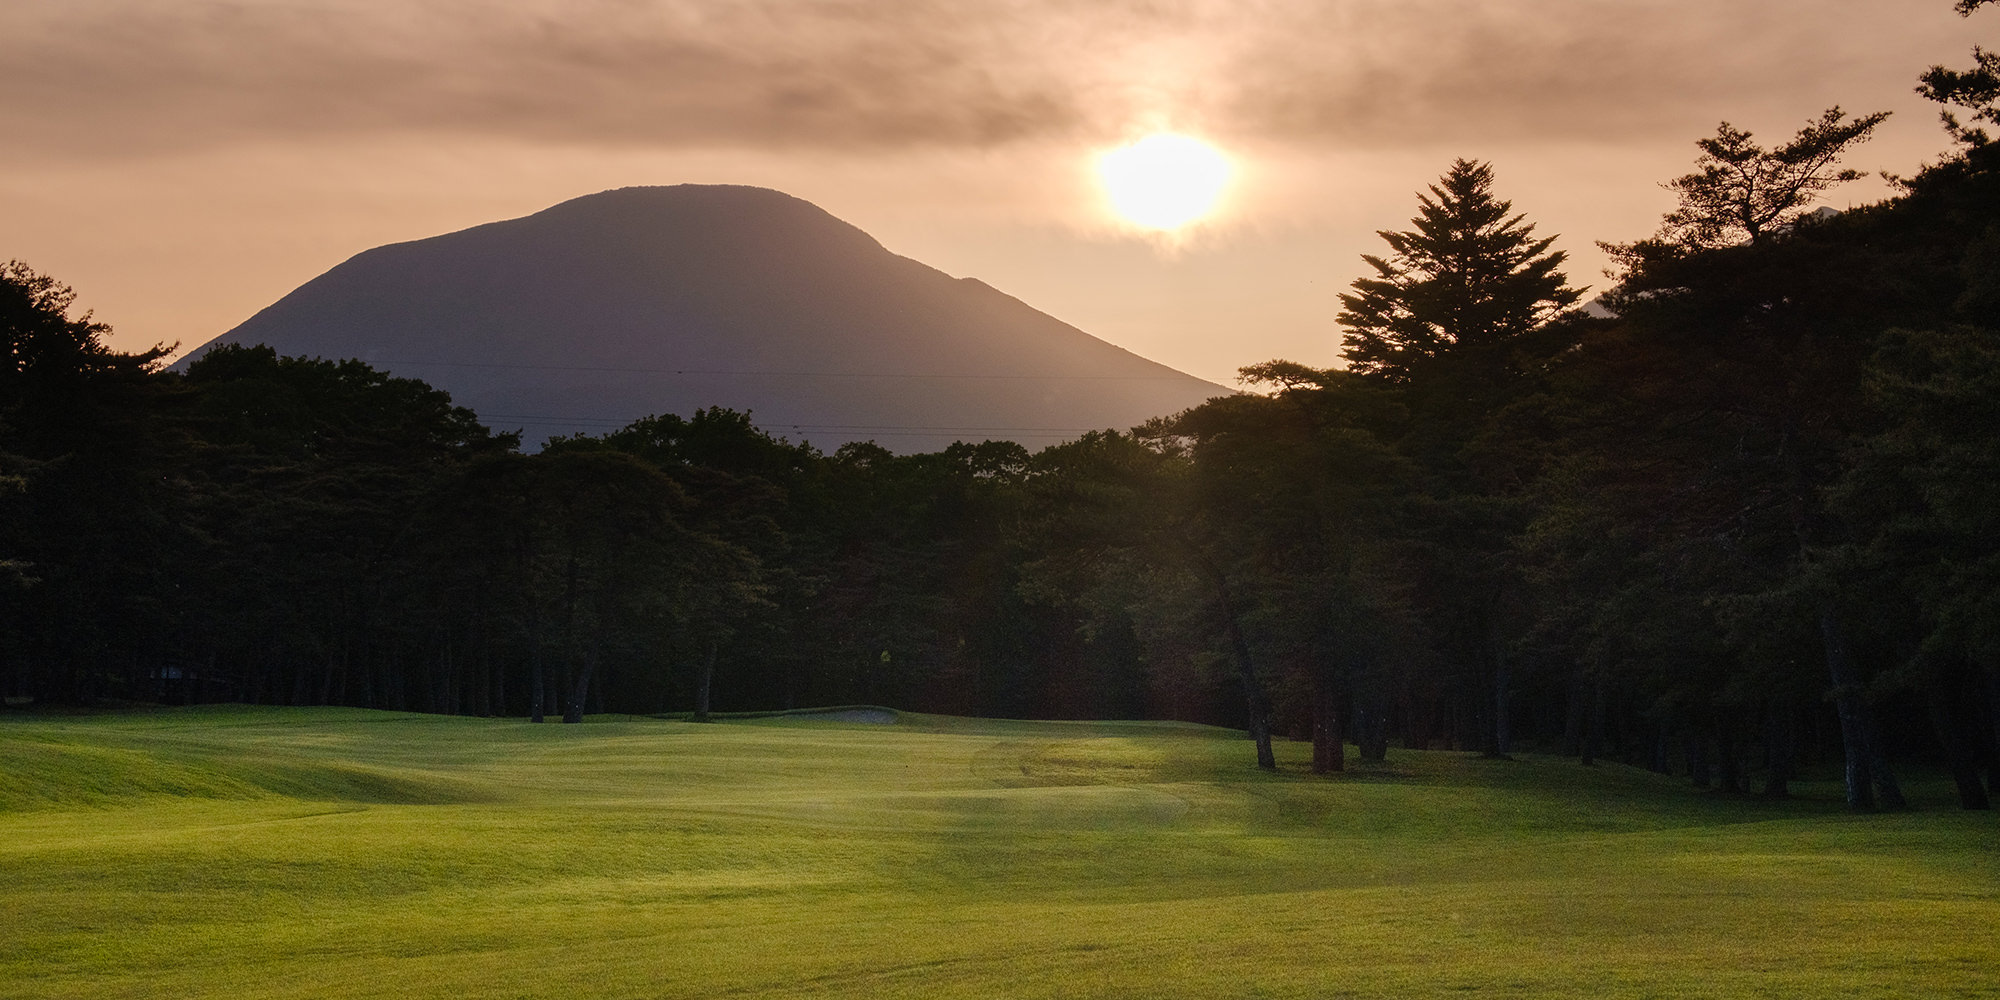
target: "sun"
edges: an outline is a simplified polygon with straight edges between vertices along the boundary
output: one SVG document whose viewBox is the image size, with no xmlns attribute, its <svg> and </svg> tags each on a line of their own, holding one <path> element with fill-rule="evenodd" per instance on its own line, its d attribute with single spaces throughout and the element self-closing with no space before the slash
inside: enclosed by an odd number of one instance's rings
<svg viewBox="0 0 2000 1000">
<path fill-rule="evenodd" d="M 1173 231 L 1202 218 L 1212 212 L 1233 174 L 1232 166 L 1226 155 L 1212 145 L 1190 136 L 1159 132 L 1098 156 L 1097 172 L 1115 212 L 1133 225 L 1150 230 Z"/>
</svg>

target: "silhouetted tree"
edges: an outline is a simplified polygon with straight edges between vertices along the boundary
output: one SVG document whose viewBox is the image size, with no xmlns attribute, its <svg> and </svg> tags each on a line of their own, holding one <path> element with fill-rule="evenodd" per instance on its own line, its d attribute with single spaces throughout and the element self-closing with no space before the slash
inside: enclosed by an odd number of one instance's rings
<svg viewBox="0 0 2000 1000">
<path fill-rule="evenodd" d="M 1885 652 L 1898 638 L 1833 552 L 1849 538 L 1853 527 L 1823 502 L 1867 416 L 1858 388 L 1872 342 L 1890 322 L 1922 316 L 1950 300 L 1924 287 L 1937 277 L 1899 244 L 1894 213 L 1855 212 L 1812 226 L 1791 226 L 1817 192 L 1854 174 L 1833 169 L 1842 150 L 1865 137 L 1882 115 L 1850 121 L 1833 108 L 1779 150 L 1765 151 L 1728 126 L 1702 145 L 1702 170 L 1676 181 L 1684 199 L 1654 239 L 1614 249 L 1628 270 L 1606 299 L 1619 319 L 1565 360 L 1577 410 L 1563 465 L 1596 480 L 1587 490 L 1619 511 L 1601 519 L 1635 565 L 1665 579 L 1628 578 L 1596 603 L 1611 662 L 1624 668 L 1624 691 L 1649 698 L 1653 725 L 1681 727 L 1733 768 L 1733 736 L 1756 711 L 1781 723 L 1801 697 L 1830 690 L 1841 722 L 1850 801 L 1857 810 L 1902 803 L 1873 712 L 1888 683 Z M 1669 587 L 1653 599 L 1632 600 L 1663 583 Z"/>
<path fill-rule="evenodd" d="M 1273 683 L 1312 720 L 1315 772 L 1342 770 L 1342 707 L 1350 705 L 1363 757 L 1380 760 L 1387 748 L 1383 719 L 1395 678 L 1389 664 L 1407 581 L 1397 560 L 1402 516 L 1415 494 L 1416 474 L 1408 462 L 1368 429 L 1384 399 L 1378 385 L 1349 372 L 1314 372 L 1283 361 L 1244 370 L 1246 379 L 1281 386 L 1277 394 L 1217 398 L 1174 419 L 1167 427 L 1191 441 L 1192 499 L 1200 516 L 1191 520 L 1206 541 L 1203 563 L 1219 580 L 1217 597 L 1235 605 L 1236 632 L 1250 634 Z"/>
<path fill-rule="evenodd" d="M 2000 480 L 2000 336 L 1989 330 L 1959 325 L 1938 331 L 1890 331 L 1868 366 L 1869 403 L 1884 419 L 1879 431 L 1858 441 L 1840 478 L 1829 491 L 1829 505 L 1855 528 L 1844 544 L 1828 554 L 1846 579 L 1867 587 L 1874 605 L 1907 603 L 1910 634 L 1901 678 L 1923 690 L 1934 733 L 1952 770 L 1965 809 L 1985 809 L 1990 804 L 1977 772 L 1987 766 L 1989 780 L 2000 781 L 2000 663 L 2000 514 L 1991 502 L 1990 484 Z"/>
<path fill-rule="evenodd" d="M 183 604 L 163 577 L 186 557 L 192 540 L 178 519 L 187 494 L 182 474 L 184 433 L 167 419 L 174 387 L 157 372 L 166 347 L 125 354 L 106 344 L 107 325 L 70 314 L 75 292 L 17 260 L 0 265 L 0 472 L 10 477 L 9 496 L 0 497 L 0 556 L 12 562 L 0 600 L 0 657 L 11 663 L 14 691 L 42 699 L 84 703 L 109 694 L 139 695 Z M 36 585 L 21 588 L 30 572 Z"/>
<path fill-rule="evenodd" d="M 1555 238 L 1536 239 L 1510 202 L 1493 198 L 1491 165 L 1460 159 L 1428 193 L 1418 195 L 1420 209 L 1409 231 L 1378 233 L 1391 248 L 1388 257 L 1363 255 L 1376 276 L 1355 280 L 1352 293 L 1342 295 L 1343 354 L 1351 371 L 1402 383 L 1425 376 L 1443 358 L 1474 363 L 1487 378 L 1504 373 L 1516 342 L 1580 300 L 1581 291 L 1568 286 L 1560 270 L 1566 254 L 1549 250 Z"/>
<path fill-rule="evenodd" d="M 1939 112 L 1947 132 L 1955 142 L 1974 148 L 1985 147 L 1991 140 L 1988 132 L 1978 125 L 1962 123 L 1951 107 L 1970 112 L 1972 122 L 2000 126 L 2000 58 L 2000 54 L 1974 46 L 1972 68 L 1955 70 L 1936 64 L 1921 76 L 1917 92 L 1928 99 L 1949 106 Z M 1962 16 L 1970 16 L 1976 9 L 1994 0 L 1959 0 L 1954 9 Z"/>
<path fill-rule="evenodd" d="M 1644 271 L 1647 263 L 1660 257 L 1742 244 L 1756 244 L 1794 225 L 1811 210 L 1818 195 L 1832 187 L 1865 176 L 1860 170 L 1837 168 L 1841 157 L 1849 148 L 1866 140 L 1889 113 L 1880 112 L 1851 119 L 1837 106 L 1808 123 L 1785 144 L 1768 150 L 1754 142 L 1752 134 L 1722 121 L 1715 136 L 1698 140 L 1697 170 L 1663 184 L 1677 195 L 1679 206 L 1665 215 L 1660 231 L 1650 239 L 1631 244 L 1598 244 L 1630 273 Z"/>
<path fill-rule="evenodd" d="M 1459 738 L 1474 735 L 1494 755 L 1507 753 L 1511 669 L 1502 617 L 1511 606 L 1512 573 L 1507 560 L 1508 536 L 1526 517 L 1510 496 L 1524 479 L 1520 471 L 1478 456 L 1492 417 L 1531 388 L 1549 361 L 1575 340 L 1571 308 L 1582 296 L 1559 270 L 1567 257 L 1492 192 L 1492 167 L 1461 159 L 1420 200 L 1413 231 L 1380 233 L 1393 252 L 1389 257 L 1363 256 L 1377 276 L 1356 280 L 1353 294 L 1343 295 L 1344 354 L 1351 372 L 1396 386 L 1402 416 L 1376 420 L 1376 432 L 1421 468 L 1432 503 L 1424 514 L 1403 524 L 1417 554 L 1414 563 L 1436 652 L 1449 669 L 1487 680 L 1494 697 L 1485 705 L 1463 705 Z"/>
<path fill-rule="evenodd" d="M 1120 680 L 1138 690 L 1133 707 L 1154 717 L 1218 721 L 1243 717 L 1229 709 L 1217 665 L 1227 661 L 1216 645 L 1221 635 L 1210 584 L 1192 573 L 1182 528 L 1186 512 L 1186 457 L 1174 449 L 1126 434 L 1095 432 L 1035 454 L 1028 467 L 1022 516 L 1016 530 L 1022 552 L 1018 589 L 1030 605 L 1045 610 L 1042 629 L 1029 638 L 1046 660 L 1071 659 L 1087 662 L 1095 683 Z"/>
</svg>

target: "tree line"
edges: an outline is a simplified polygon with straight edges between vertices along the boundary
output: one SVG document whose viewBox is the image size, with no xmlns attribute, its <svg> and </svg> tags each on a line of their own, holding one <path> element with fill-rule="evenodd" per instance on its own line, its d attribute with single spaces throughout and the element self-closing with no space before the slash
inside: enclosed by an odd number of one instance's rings
<svg viewBox="0 0 2000 1000">
<path fill-rule="evenodd" d="M 1038 452 L 996 441 L 908 456 L 857 443 L 828 454 L 770 436 L 728 409 L 649 417 L 608 435 L 556 438 L 532 455 L 433 388 L 352 362 L 280 357 L 268 347 L 223 346 L 170 373 L 161 350 L 117 353 L 63 285 L 17 262 L 0 271 L 0 510 L 0 684 L 10 703 L 128 700 L 344 705 L 578 721 L 588 712 L 691 713 L 865 703 L 980 716 L 1176 718 L 1246 728 L 1261 766 L 1274 767 L 1273 738 L 1311 739 L 1316 772 L 1407 748 L 1461 748 L 1503 758 L 1523 745 L 1685 774 L 1699 786 L 1779 796 L 1808 768 L 1841 766 L 1854 809 L 1903 806 L 1896 766 L 1916 760 L 1949 767 L 1964 806 L 1984 809 L 2000 767 L 2000 345 L 2000 151 L 1977 124 L 1999 121 L 2000 67 L 1982 50 L 1973 69 L 1925 74 L 1955 146 L 1881 203 L 1834 215 L 1813 212 L 1814 196 L 1857 175 L 1838 160 L 1886 117 L 1829 110 L 1771 149 L 1727 123 L 1699 144 L 1695 171 L 1668 183 L 1680 203 L 1651 238 L 1607 247 L 1619 269 L 1592 311 L 1563 272 L 1566 259 L 1495 191 L 1489 163 L 1455 161 L 1342 299 L 1343 367 L 1327 370 L 1277 360 L 1243 369 L 1247 391 L 1124 432 L 1104 431 Z"/>
</svg>

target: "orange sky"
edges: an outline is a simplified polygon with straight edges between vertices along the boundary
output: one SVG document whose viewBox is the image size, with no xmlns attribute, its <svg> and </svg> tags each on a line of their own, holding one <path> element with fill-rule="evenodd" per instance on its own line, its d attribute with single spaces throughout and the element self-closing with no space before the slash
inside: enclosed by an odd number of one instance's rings
<svg viewBox="0 0 2000 1000">
<path fill-rule="evenodd" d="M 192 348 L 359 250 L 533 212 L 570 197 L 623 185 L 711 182 L 765 184 L 807 199 L 872 233 L 892 250 L 993 285 L 1101 337 L 1199 376 L 1227 382 L 1237 367 L 1279 356 L 1329 366 L 1337 355 L 1336 298 L 1380 245 L 1373 231 L 1405 225 L 1417 191 L 1459 155 L 1494 161 L 1499 192 L 1574 255 L 1574 281 L 1602 286 L 1594 241 L 1643 237 L 1669 202 L 1657 183 L 1689 169 L 1695 140 L 1725 118 L 1775 142 L 1829 105 L 1897 113 L 1849 165 L 1907 173 L 1946 146 L 1933 112 L 1910 88 L 1931 63 L 1964 64 L 1975 41 L 2000 42 L 2000 13 L 1959 19 L 1948 0 L 1154 0 L 518 0 L 7 0 L 0 16 L 0 258 L 15 257 L 72 285 L 128 350 L 164 340 Z M 1123 229 L 1108 216 L 1089 170 L 1094 152 L 1162 126 L 1203 136 L 1235 154 L 1240 175 L 1219 216 L 1172 247 Z M 1833 195 L 1835 206 L 1880 198 L 1886 187 L 1872 180 Z"/>
</svg>

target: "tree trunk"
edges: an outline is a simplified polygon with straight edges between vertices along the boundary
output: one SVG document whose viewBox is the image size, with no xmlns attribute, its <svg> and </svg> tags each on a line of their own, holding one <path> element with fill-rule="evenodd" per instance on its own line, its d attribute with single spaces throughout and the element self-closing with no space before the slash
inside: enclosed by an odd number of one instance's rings
<svg viewBox="0 0 2000 1000">
<path fill-rule="evenodd" d="M 1708 745 L 1704 734 L 1696 730 L 1686 737 L 1686 752 L 1691 782 L 1695 788 L 1706 790 L 1712 786 L 1712 775 L 1708 752 Z"/>
<path fill-rule="evenodd" d="M 200 679 L 198 702 L 203 704 L 210 703 L 213 699 L 213 692 L 212 688 L 218 655 L 214 648 L 210 647 L 204 662 Z"/>
<path fill-rule="evenodd" d="M 693 721 L 705 723 L 710 721 L 712 683 L 717 649 L 717 643 L 712 639 L 708 644 L 705 657 L 697 679 L 696 706 Z"/>
<path fill-rule="evenodd" d="M 508 702 L 506 692 L 506 664 L 504 660 L 497 665 L 493 662 L 490 647 L 483 654 L 490 684 L 487 703 L 489 716 L 498 717 L 507 714 Z"/>
<path fill-rule="evenodd" d="M 1671 776 L 1673 772 L 1670 749 L 1672 733 L 1667 719 L 1662 718 L 1656 727 L 1650 750 L 1649 770 L 1665 776 Z"/>
<path fill-rule="evenodd" d="M 1588 701 L 1588 685 L 1584 671 L 1578 670 L 1572 673 L 1569 683 L 1564 715 L 1564 729 L 1559 750 L 1563 756 L 1582 756 L 1584 740 L 1584 726 Z"/>
<path fill-rule="evenodd" d="M 1762 796 L 1768 798 L 1789 798 L 1788 782 L 1792 779 L 1795 766 L 1794 708 L 1790 696 L 1774 698 L 1767 707 L 1767 744 L 1768 770 Z"/>
<path fill-rule="evenodd" d="M 1862 720 L 1866 734 L 1866 743 L 1870 753 L 1870 771 L 1876 784 L 1878 799 L 1884 809 L 1900 810 L 1907 809 L 1909 804 L 1882 750 L 1881 738 L 1874 722 L 1872 710 L 1867 710 L 1864 705 Z"/>
<path fill-rule="evenodd" d="M 1867 763 L 1869 755 L 1865 746 L 1865 736 L 1859 719 L 1860 695 L 1853 685 L 1845 647 L 1836 632 L 1831 609 L 1822 610 L 1820 618 L 1823 645 L 1833 687 L 1833 694 L 1839 719 L 1844 762 L 1844 783 L 1847 808 L 1856 812 L 1875 811 L 1876 803 Z"/>
<path fill-rule="evenodd" d="M 1313 690 L 1313 773 L 1322 774 L 1344 770 L 1344 747 L 1338 710 L 1337 685 L 1330 669 L 1323 666 L 1312 672 Z"/>
<path fill-rule="evenodd" d="M 1258 768 L 1269 771 L 1276 771 L 1275 758 L 1271 738 L 1269 714 L 1261 683 L 1255 672 L 1248 646 L 1232 613 L 1227 624 L 1231 646 L 1245 690 L 1246 708 L 1249 715 L 1249 731 L 1255 745 Z"/>
<path fill-rule="evenodd" d="M 1223 614 L 1227 635 L 1244 690 L 1250 735 L 1255 743 L 1257 766 L 1262 770 L 1275 771 L 1276 767 L 1270 729 L 1269 711 L 1260 680 L 1255 670 L 1249 646 L 1237 620 L 1224 588 L 1222 595 L 1224 601 Z M 1218 575 L 1217 587 L 1224 587 Z"/>
<path fill-rule="evenodd" d="M 1425 750 L 1429 748 L 1432 726 L 1432 716 L 1436 713 L 1431 699 L 1421 698 L 1405 690 L 1400 696 L 1402 708 L 1401 717 L 1404 724 L 1404 736 L 1405 750 Z"/>
<path fill-rule="evenodd" d="M 1601 664 L 1599 669 L 1591 680 L 1590 702 L 1580 761 L 1584 766 L 1593 766 L 1602 752 L 1606 733 L 1606 715 L 1607 705 L 1606 682 L 1603 675 L 1604 668 Z"/>
<path fill-rule="evenodd" d="M 580 724 L 583 720 L 585 706 L 591 680 L 595 670 L 598 658 L 597 646 L 593 644 L 586 652 L 581 669 L 576 674 L 563 718 L 564 724 Z"/>
<path fill-rule="evenodd" d="M 1988 745 L 1988 787 L 1990 792 L 2000 793 L 2000 665 L 1988 662 L 1982 666 L 1987 696 L 1987 718 L 1990 728 L 1991 741 Z"/>
<path fill-rule="evenodd" d="M 1990 801 L 1986 789 L 1979 776 L 1978 755 L 1970 726 L 1963 720 L 1963 713 L 1954 709 L 1954 678 L 1947 674 L 1939 674 L 1925 686 L 1929 711 L 1937 739 L 1944 750 L 1959 796 L 1962 808 L 1966 810 L 1990 810 Z"/>
<path fill-rule="evenodd" d="M 327 656 L 317 698 L 312 704 L 321 705 L 331 704 L 334 686 L 334 681 L 339 654 L 335 651 L 329 650 Z"/>
<path fill-rule="evenodd" d="M 1721 791 L 1731 794 L 1740 794 L 1745 790 L 1738 752 L 1737 740 L 1731 718 L 1725 714 L 1718 724 L 1717 746 L 1718 754 L 1718 778 Z"/>
<path fill-rule="evenodd" d="M 1878 806 L 1877 787 L 1881 790 L 1880 805 L 1887 808 L 1904 808 L 1907 804 L 1894 777 L 1880 752 L 1872 719 L 1831 606 L 1822 609 L 1819 622 L 1840 725 L 1845 763 L 1846 798 L 1849 809 L 1856 811 L 1873 811 Z"/>
<path fill-rule="evenodd" d="M 1261 682 L 1256 672 L 1249 645 L 1240 627 L 1225 575 L 1221 569 L 1203 553 L 1195 555 L 1216 590 L 1219 609 L 1232 655 L 1237 667 L 1246 702 L 1249 733 L 1255 744 L 1258 768 L 1270 771 L 1276 771 L 1275 757 L 1272 747 L 1268 706 Z"/>
<path fill-rule="evenodd" d="M 544 723 L 546 688 L 543 655 L 540 644 L 537 640 L 531 653 L 530 670 L 530 707 L 531 723 Z"/>
<path fill-rule="evenodd" d="M 340 651 L 334 689 L 329 704 L 339 706 L 349 706 L 348 690 L 350 673 L 353 668 L 353 652 L 351 644 L 343 641 Z"/>
<path fill-rule="evenodd" d="M 359 683 L 361 697 L 357 707 L 372 708 L 384 707 L 382 701 L 376 697 L 376 689 L 377 659 L 365 645 L 360 658 Z"/>
<path fill-rule="evenodd" d="M 1489 614 L 1488 643 L 1493 666 L 1494 720 L 1491 745 L 1486 749 L 1485 757 L 1511 760 L 1510 667 L 1499 625 L 1499 616 L 1497 612 Z"/>
<path fill-rule="evenodd" d="M 1370 681 L 1366 687 L 1366 696 L 1356 698 L 1355 725 L 1359 754 L 1362 760 L 1377 763 L 1385 761 L 1388 747 L 1387 713 L 1385 707 L 1386 700 L 1380 692 L 1378 682 Z"/>
</svg>

